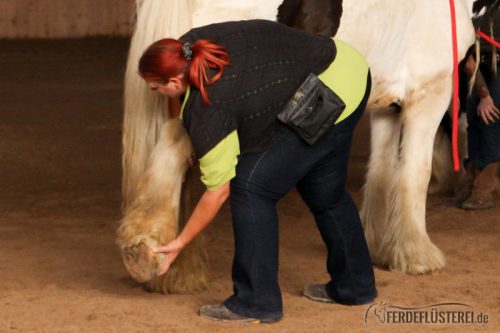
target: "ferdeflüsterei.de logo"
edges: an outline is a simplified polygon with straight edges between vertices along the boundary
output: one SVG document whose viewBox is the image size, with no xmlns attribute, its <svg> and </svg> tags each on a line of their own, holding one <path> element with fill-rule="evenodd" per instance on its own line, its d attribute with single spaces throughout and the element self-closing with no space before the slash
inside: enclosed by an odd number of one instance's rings
<svg viewBox="0 0 500 333">
<path fill-rule="evenodd" d="M 388 304 L 383 302 L 372 304 L 367 310 L 365 316 L 365 325 L 374 321 L 381 324 L 472 324 L 488 324 L 488 315 L 481 312 L 475 312 L 470 305 L 459 303 L 441 303 L 420 307 L 402 307 Z"/>
</svg>

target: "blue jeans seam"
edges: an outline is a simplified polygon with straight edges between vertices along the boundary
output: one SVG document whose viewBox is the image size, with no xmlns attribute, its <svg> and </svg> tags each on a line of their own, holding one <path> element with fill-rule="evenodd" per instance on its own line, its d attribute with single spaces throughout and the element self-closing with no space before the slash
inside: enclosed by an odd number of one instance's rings
<svg viewBox="0 0 500 333">
<path fill-rule="evenodd" d="M 284 134 L 283 132 L 279 137 L 278 136 L 272 144 L 271 144 L 269 148 L 264 151 L 255 164 L 250 173 L 245 183 L 245 190 L 248 194 L 249 190 L 249 185 L 256 170 L 259 165 L 263 159 L 268 153 L 271 147 L 275 144 L 280 141 Z M 257 274 L 257 271 L 255 269 L 255 258 L 256 257 L 252 256 L 251 271 L 255 274 Z M 252 225 L 256 224 L 255 223 L 254 209 L 250 209 L 252 215 L 251 216 Z M 255 228 L 251 228 L 253 229 L 253 233 L 252 236 L 254 240 L 257 236 Z M 253 249 L 253 253 L 255 253 L 255 243 L 253 240 L 252 245 Z M 246 304 L 248 305 L 246 306 L 254 306 L 252 305 Z"/>
</svg>

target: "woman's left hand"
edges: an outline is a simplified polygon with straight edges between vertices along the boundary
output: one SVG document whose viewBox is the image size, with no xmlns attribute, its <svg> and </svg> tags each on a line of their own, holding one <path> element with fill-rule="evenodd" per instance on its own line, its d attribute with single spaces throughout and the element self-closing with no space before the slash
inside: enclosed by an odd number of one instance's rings
<svg viewBox="0 0 500 333">
<path fill-rule="evenodd" d="M 185 246 L 182 241 L 178 237 L 165 246 L 159 247 L 153 250 L 154 253 L 166 253 L 166 258 L 165 262 L 163 266 L 157 274 L 159 276 L 165 274 L 169 269 L 171 265 Z"/>
</svg>

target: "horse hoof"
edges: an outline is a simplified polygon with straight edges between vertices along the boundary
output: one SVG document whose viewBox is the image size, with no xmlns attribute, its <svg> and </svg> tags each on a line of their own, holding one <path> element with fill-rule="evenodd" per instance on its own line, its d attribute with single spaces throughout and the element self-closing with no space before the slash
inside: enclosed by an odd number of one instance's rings
<svg viewBox="0 0 500 333">
<path fill-rule="evenodd" d="M 140 243 L 127 247 L 122 250 L 122 259 L 127 270 L 133 279 L 140 283 L 148 282 L 154 278 L 158 269 L 161 260 L 164 255 L 160 254 L 155 254 L 152 250 L 153 246 L 149 246 L 141 241 Z"/>
<path fill-rule="evenodd" d="M 430 272 L 442 270 L 446 265 L 446 261 L 442 252 L 432 242 L 428 241 L 429 242 L 423 242 L 409 251 L 403 252 L 408 249 L 401 249 L 395 257 L 390 265 L 390 270 L 406 273 L 412 275 L 416 275 L 430 273 Z"/>
</svg>

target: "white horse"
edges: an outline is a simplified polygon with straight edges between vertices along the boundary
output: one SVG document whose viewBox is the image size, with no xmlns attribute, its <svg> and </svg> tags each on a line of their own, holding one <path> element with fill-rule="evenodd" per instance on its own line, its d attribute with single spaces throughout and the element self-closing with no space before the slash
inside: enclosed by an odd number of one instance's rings
<svg viewBox="0 0 500 333">
<path fill-rule="evenodd" d="M 365 55 L 372 69 L 374 81 L 369 107 L 383 107 L 395 102 L 402 106 L 401 113 L 371 112 L 371 151 L 361 215 L 369 248 L 374 262 L 379 264 L 388 265 L 393 269 L 414 274 L 441 269 L 445 264 L 444 256 L 428 237 L 425 222 L 427 188 L 429 183 L 434 139 L 439 124 L 449 104 L 452 91 L 452 42 L 449 0 L 415 1 L 368 0 L 362 1 L 344 1 L 344 11 L 337 37 L 349 42 Z M 456 5 L 459 59 L 463 58 L 475 39 L 471 18 L 472 0 L 458 0 Z"/>
<path fill-rule="evenodd" d="M 428 0 L 414 1 L 392 0 L 344 0 L 342 17 L 336 37 L 356 47 L 368 60 L 372 71 L 373 85 L 368 108 L 373 110 L 371 114 L 371 152 L 361 214 L 367 240 L 374 264 L 388 265 L 391 269 L 414 274 L 423 273 L 443 268 L 445 261 L 443 254 L 430 240 L 425 226 L 426 195 L 430 177 L 434 137 L 440 121 L 449 104 L 452 90 L 452 42 L 449 0 Z M 190 28 L 221 21 L 259 18 L 275 20 L 281 0 L 140 0 L 138 4 L 138 20 L 130 50 L 126 79 L 123 148 L 123 186 L 125 207 L 138 195 L 138 183 L 147 166 L 146 162 L 157 140 L 161 125 L 166 118 L 168 105 L 159 94 L 152 93 L 137 74 L 138 59 L 146 47 L 156 40 L 165 37 L 178 37 Z M 463 58 L 467 50 L 474 42 L 474 31 L 471 20 L 473 0 L 455 0 L 457 22 L 459 59 Z M 386 107 L 395 103 L 401 106 L 401 113 Z"/>
</svg>

